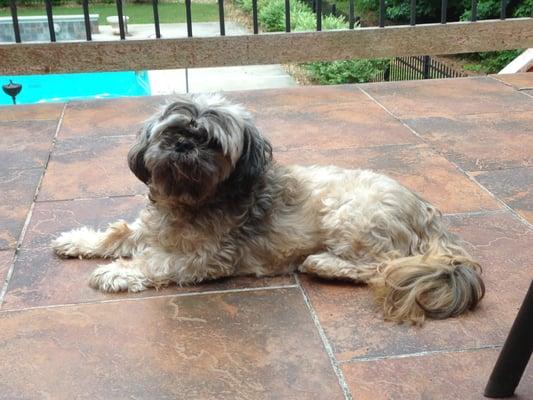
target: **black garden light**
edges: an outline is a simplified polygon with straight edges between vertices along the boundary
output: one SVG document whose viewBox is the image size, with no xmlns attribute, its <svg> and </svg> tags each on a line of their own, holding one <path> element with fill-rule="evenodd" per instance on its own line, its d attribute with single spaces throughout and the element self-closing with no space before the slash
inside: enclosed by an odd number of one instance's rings
<svg viewBox="0 0 533 400">
<path fill-rule="evenodd" d="M 22 85 L 17 83 L 13 83 L 10 79 L 10 83 L 2 86 L 3 91 L 12 98 L 13 102 L 13 104 L 16 104 L 16 97 L 20 92 L 22 89 Z"/>
</svg>

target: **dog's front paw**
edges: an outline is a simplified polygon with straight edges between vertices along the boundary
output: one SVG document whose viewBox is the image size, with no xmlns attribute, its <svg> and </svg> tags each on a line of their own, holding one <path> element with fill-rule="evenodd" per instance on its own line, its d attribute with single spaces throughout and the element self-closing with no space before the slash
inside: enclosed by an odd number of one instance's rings
<svg viewBox="0 0 533 400">
<path fill-rule="evenodd" d="M 94 252 L 97 242 L 97 232 L 85 227 L 72 230 L 68 232 L 64 232 L 57 238 L 53 240 L 51 244 L 54 251 L 58 256 L 66 258 L 73 257 L 91 257 L 95 256 Z"/>
<path fill-rule="evenodd" d="M 121 261 L 116 261 L 106 265 L 101 265 L 92 272 L 89 282 L 89 285 L 94 288 L 102 291 L 111 293 L 123 291 L 138 292 L 145 290 L 147 287 L 146 283 L 147 281 L 143 274 L 127 265 Z"/>
</svg>

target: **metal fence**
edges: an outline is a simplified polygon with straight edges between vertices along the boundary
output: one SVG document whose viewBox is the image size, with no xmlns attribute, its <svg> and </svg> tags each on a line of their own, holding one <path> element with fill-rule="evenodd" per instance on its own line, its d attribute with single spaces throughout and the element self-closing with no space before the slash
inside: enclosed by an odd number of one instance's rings
<svg viewBox="0 0 533 400">
<path fill-rule="evenodd" d="M 10 0 L 10 8 L 15 38 L 16 43 L 21 43 L 16 0 Z M 55 42 L 56 38 L 54 28 L 54 24 L 52 0 L 45 0 L 45 6 L 51 42 Z M 117 12 L 120 36 L 121 41 L 126 39 L 126 33 L 124 21 L 124 13 L 123 0 L 115 0 Z M 316 31 L 322 31 L 323 4 L 323 0 L 312 0 L 313 10 L 316 14 Z M 89 0 L 82 0 L 82 5 L 85 24 L 86 36 L 87 42 L 92 40 L 91 28 L 89 16 Z M 153 9 L 154 27 L 156 38 L 161 38 L 161 32 L 159 19 L 158 0 L 152 0 Z M 186 13 L 187 33 L 188 37 L 193 37 L 191 4 L 191 0 L 184 0 L 186 9 Z M 259 34 L 258 11 L 258 0 L 252 0 L 252 12 L 253 34 Z M 225 36 L 224 0 L 218 0 L 219 10 L 220 36 Z M 356 18 L 354 13 L 355 7 L 355 0 L 349 0 L 349 5 L 348 20 L 350 29 L 354 29 Z M 379 15 L 379 27 L 385 27 L 386 17 L 386 0 L 380 0 Z M 285 30 L 288 34 L 291 30 L 290 5 L 290 0 L 285 0 Z M 410 26 L 416 26 L 416 0 L 410 0 Z M 447 23 L 447 16 L 448 0 L 441 0 L 441 24 Z M 471 22 L 477 22 L 477 6 L 478 0 L 472 0 Z M 505 20 L 507 16 L 506 12 L 508 0 L 501 0 L 500 20 Z M 335 9 L 331 7 L 328 2 L 328 12 L 335 14 Z M 533 8 L 531 14 L 533 18 Z"/>
<path fill-rule="evenodd" d="M 316 32 L 303 32 L 291 33 L 290 0 L 285 0 L 285 33 L 260 33 L 258 18 L 258 0 L 252 0 L 252 15 L 253 35 L 226 36 L 225 25 L 224 0 L 218 0 L 220 33 L 219 37 L 195 37 L 192 20 L 191 0 L 185 0 L 187 33 L 186 38 L 162 38 L 158 0 L 152 0 L 155 39 L 126 39 L 123 0 L 115 0 L 120 36 L 120 41 L 93 41 L 89 14 L 90 8 L 89 0 L 81 0 L 85 24 L 86 42 L 22 43 L 19 26 L 16 0 L 9 0 L 15 40 L 14 44 L 0 44 L 0 73 L 22 74 L 64 72 L 133 70 L 282 63 L 407 56 L 419 56 L 427 54 L 449 54 L 533 47 L 533 18 L 506 18 L 507 0 L 502 0 L 500 20 L 477 21 L 477 0 L 472 0 L 472 13 L 471 22 L 447 22 L 447 0 L 441 0 L 441 24 L 416 24 L 416 0 L 410 0 L 410 24 L 401 26 L 386 26 L 386 0 L 380 0 L 378 27 L 353 28 L 356 22 L 354 14 L 355 0 L 349 0 L 348 30 L 322 31 L 323 0 L 315 0 L 316 22 Z M 56 42 L 52 0 L 45 0 L 50 42 Z"/>
<path fill-rule="evenodd" d="M 391 60 L 385 69 L 378 74 L 371 80 L 374 82 L 412 80 L 450 78 L 462 77 L 466 76 L 463 72 L 455 69 L 429 56 L 409 56 L 407 57 L 397 57 Z"/>
</svg>

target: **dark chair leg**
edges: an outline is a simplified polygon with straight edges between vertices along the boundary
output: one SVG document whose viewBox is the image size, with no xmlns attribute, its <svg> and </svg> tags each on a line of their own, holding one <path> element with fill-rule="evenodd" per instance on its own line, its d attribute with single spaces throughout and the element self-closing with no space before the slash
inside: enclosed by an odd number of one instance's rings
<svg viewBox="0 0 533 400">
<path fill-rule="evenodd" d="M 533 282 L 532 282 L 499 356 L 485 389 L 484 396 L 492 398 L 502 398 L 512 396 L 519 383 L 533 350 Z"/>
</svg>

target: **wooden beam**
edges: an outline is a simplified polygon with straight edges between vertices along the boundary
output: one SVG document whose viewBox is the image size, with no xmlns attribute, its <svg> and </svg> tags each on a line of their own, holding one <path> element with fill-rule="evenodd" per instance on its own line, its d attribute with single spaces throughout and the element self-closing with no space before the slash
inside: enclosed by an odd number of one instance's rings
<svg viewBox="0 0 533 400">
<path fill-rule="evenodd" d="M 362 58 L 377 58 L 401 56 L 456 54 L 463 53 L 533 47 L 533 18 L 516 19 L 407 26 L 376 27 L 322 32 L 276 33 L 236 36 L 115 41 L 105 42 L 72 42 L 52 43 L 0 44 L 0 74 L 26 74 L 98 71 L 143 70 L 264 64 L 294 63 Z"/>
</svg>

